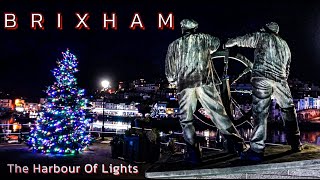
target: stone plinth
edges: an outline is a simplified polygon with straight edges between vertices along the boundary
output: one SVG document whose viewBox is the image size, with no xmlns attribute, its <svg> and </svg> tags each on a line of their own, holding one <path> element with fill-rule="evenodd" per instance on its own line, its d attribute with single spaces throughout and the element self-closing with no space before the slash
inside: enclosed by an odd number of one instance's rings
<svg viewBox="0 0 320 180">
<path fill-rule="evenodd" d="M 312 144 L 305 144 L 303 152 L 295 153 L 290 153 L 290 147 L 286 145 L 281 145 L 267 146 L 265 154 L 265 158 L 263 162 L 259 164 L 248 164 L 244 163 L 235 155 L 231 155 L 221 151 L 204 152 L 203 163 L 196 167 L 187 164 L 183 161 L 182 156 L 174 156 L 168 157 L 164 160 L 160 161 L 152 166 L 146 173 L 146 178 L 160 178 L 181 179 L 188 178 L 197 179 L 201 178 L 206 179 L 222 178 L 235 179 L 249 179 L 253 178 L 266 179 L 274 179 L 315 178 L 320 179 L 320 147 Z"/>
</svg>

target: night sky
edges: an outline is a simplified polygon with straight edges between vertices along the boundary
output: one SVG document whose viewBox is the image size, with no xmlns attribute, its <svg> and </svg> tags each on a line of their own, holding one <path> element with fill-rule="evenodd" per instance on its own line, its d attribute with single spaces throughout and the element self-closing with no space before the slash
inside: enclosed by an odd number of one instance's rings
<svg viewBox="0 0 320 180">
<path fill-rule="evenodd" d="M 48 3 L 37 1 L 0 1 L 0 90 L 13 93 L 20 96 L 35 97 L 44 96 L 43 90 L 54 81 L 51 71 L 55 67 L 57 59 L 62 57 L 60 53 L 68 48 L 79 58 L 79 65 L 78 82 L 81 87 L 90 90 L 100 88 L 100 81 L 104 78 L 110 79 L 114 87 L 118 81 L 131 80 L 142 77 L 148 79 L 164 77 L 164 62 L 167 48 L 170 43 L 181 36 L 179 22 L 185 18 L 191 18 L 199 22 L 199 31 L 211 34 L 220 38 L 223 44 L 228 38 L 256 31 L 267 22 L 274 21 L 280 25 L 280 35 L 287 41 L 292 52 L 291 77 L 295 77 L 305 80 L 310 80 L 316 83 L 320 82 L 320 3 L 309 1 L 299 3 L 286 1 L 266 1 L 258 3 L 254 1 L 196 1 L 189 3 L 170 0 L 154 1 L 148 3 L 141 1 L 99 1 L 76 1 Z M 174 13 L 175 30 L 166 29 L 162 31 L 157 29 L 158 11 L 165 15 L 170 12 Z M 118 30 L 102 30 L 102 12 L 110 13 L 115 12 L 118 18 Z M 45 30 L 32 31 L 30 27 L 30 12 L 41 12 L 45 18 Z M 4 12 L 12 12 L 17 15 L 19 27 L 13 31 L 4 30 Z M 90 13 L 90 17 L 87 22 L 91 29 L 88 31 L 84 29 L 79 31 L 74 28 L 78 21 L 75 15 L 76 11 L 82 14 L 86 12 Z M 146 28 L 145 30 L 130 30 L 129 26 L 135 12 L 139 13 Z M 240 52 L 253 60 L 253 50 L 232 47 L 231 52 Z M 61 12 L 63 16 L 63 23 L 64 29 L 60 31 L 56 29 L 56 12 Z M 228 73 L 236 73 L 243 67 L 235 62 Z"/>
</svg>

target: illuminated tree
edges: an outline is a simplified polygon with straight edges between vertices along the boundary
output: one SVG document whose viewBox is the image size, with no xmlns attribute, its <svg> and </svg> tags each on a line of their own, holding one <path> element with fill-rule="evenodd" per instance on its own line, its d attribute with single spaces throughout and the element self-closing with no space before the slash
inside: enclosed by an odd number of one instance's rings
<svg viewBox="0 0 320 180">
<path fill-rule="evenodd" d="M 74 73 L 78 72 L 77 66 L 78 64 L 77 59 L 68 49 L 66 52 L 62 52 L 63 59 L 57 61 L 58 67 L 52 71 L 56 81 L 53 85 L 48 87 L 47 92 L 47 101 L 41 114 L 37 121 L 36 126 L 32 128 L 29 136 L 28 143 L 34 151 L 46 153 L 53 153 L 70 154 L 78 153 L 89 145 L 91 138 L 87 131 L 89 126 L 90 120 L 86 115 L 87 113 L 85 108 L 88 100 L 84 98 L 84 90 L 77 87 L 77 80 L 74 75 Z"/>
</svg>

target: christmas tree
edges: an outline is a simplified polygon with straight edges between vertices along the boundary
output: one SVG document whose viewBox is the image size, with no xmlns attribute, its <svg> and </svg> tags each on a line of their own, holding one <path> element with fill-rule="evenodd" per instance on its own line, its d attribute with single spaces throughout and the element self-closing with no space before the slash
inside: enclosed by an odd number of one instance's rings
<svg viewBox="0 0 320 180">
<path fill-rule="evenodd" d="M 84 90 L 77 87 L 77 80 L 74 75 L 78 71 L 77 66 L 78 64 L 77 59 L 68 49 L 66 52 L 62 52 L 63 59 L 57 61 L 58 67 L 52 71 L 55 78 L 56 82 L 46 90 L 47 96 L 47 101 L 37 120 L 36 126 L 31 129 L 28 143 L 34 151 L 46 153 L 51 153 L 70 154 L 78 153 L 89 145 L 91 138 L 87 131 L 89 127 L 90 118 L 87 118 L 86 105 L 89 101 L 84 98 Z"/>
</svg>

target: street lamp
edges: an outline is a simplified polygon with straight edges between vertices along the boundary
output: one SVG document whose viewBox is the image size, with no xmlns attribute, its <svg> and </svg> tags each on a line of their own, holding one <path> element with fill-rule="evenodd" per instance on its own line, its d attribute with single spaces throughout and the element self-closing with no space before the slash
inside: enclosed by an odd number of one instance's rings
<svg viewBox="0 0 320 180">
<path fill-rule="evenodd" d="M 105 119 L 104 115 L 105 101 L 105 94 L 103 94 L 102 111 L 103 109 L 102 122 L 102 140 L 104 140 L 104 129 L 105 131 L 104 123 Z M 106 80 L 103 80 L 101 83 L 102 88 L 103 86 L 103 90 L 105 93 L 105 90 L 109 88 L 110 84 L 110 82 Z"/>
<path fill-rule="evenodd" d="M 108 88 L 110 86 L 110 82 L 107 80 L 103 80 L 101 83 L 101 84 L 103 88 L 104 89 Z"/>
</svg>

